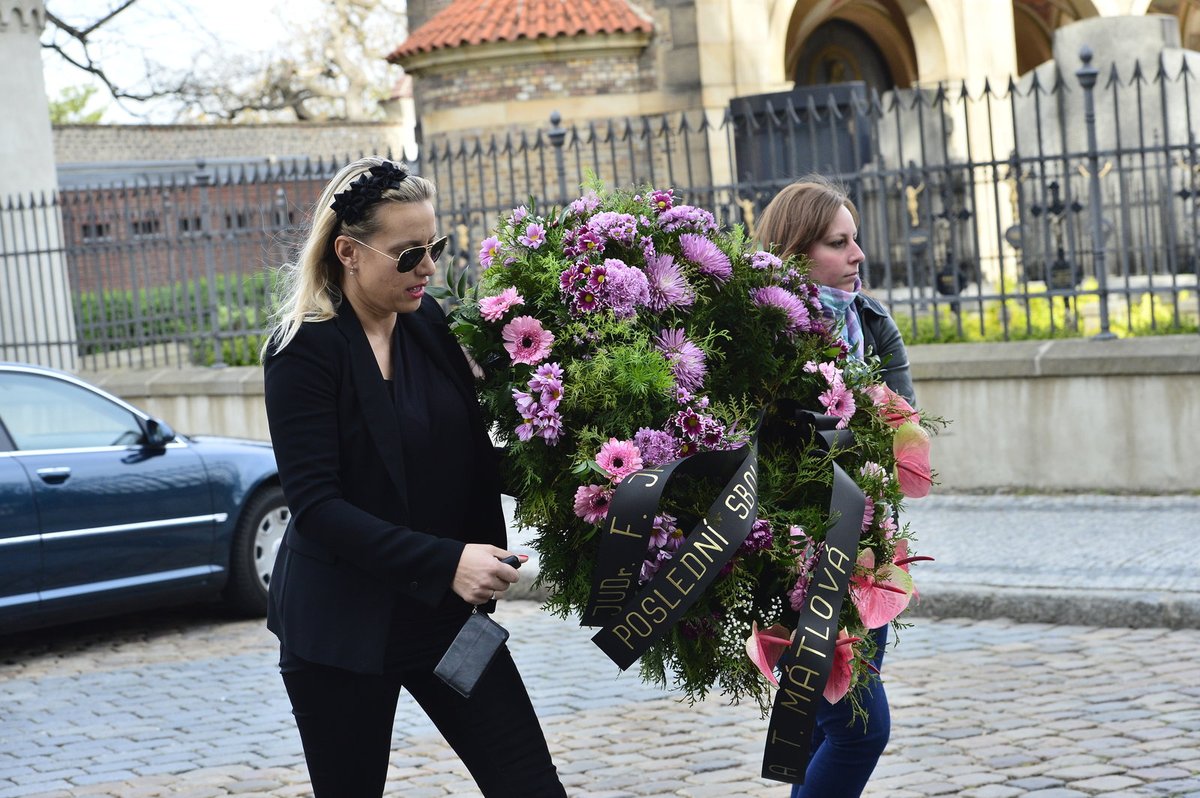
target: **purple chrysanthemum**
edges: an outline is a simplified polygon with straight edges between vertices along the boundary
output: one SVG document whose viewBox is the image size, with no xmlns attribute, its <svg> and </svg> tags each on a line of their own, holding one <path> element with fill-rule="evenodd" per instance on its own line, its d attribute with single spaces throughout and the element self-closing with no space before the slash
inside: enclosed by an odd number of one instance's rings
<svg viewBox="0 0 1200 798">
<path fill-rule="evenodd" d="M 758 517 L 753 523 L 749 534 L 739 549 L 739 553 L 744 554 L 764 550 L 771 547 L 774 540 L 769 521 Z"/>
<path fill-rule="evenodd" d="M 635 240 L 637 229 L 637 220 L 633 215 L 614 212 L 602 212 L 592 217 L 587 224 L 588 229 L 604 240 L 614 240 L 631 247 Z"/>
<path fill-rule="evenodd" d="M 590 191 L 573 201 L 569 206 L 572 213 L 579 216 L 583 216 L 588 214 L 595 210 L 600 204 L 601 200 L 595 191 Z"/>
<path fill-rule="evenodd" d="M 649 288 L 646 276 L 641 270 L 614 259 L 608 259 L 604 264 L 609 273 L 607 302 L 617 318 L 629 318 L 635 315 L 637 308 L 644 306 L 649 302 Z"/>
<path fill-rule="evenodd" d="M 543 364 L 537 368 L 534 374 L 528 382 L 529 390 L 539 392 L 539 400 L 542 407 L 551 410 L 555 410 L 563 397 L 563 386 L 562 381 L 563 371 L 559 364 L 551 362 Z"/>
<path fill-rule="evenodd" d="M 673 189 L 664 190 L 655 190 L 650 198 L 651 204 L 655 211 L 660 214 L 671 209 L 674 203 Z"/>
<path fill-rule="evenodd" d="M 711 277 L 718 282 L 725 282 L 732 274 L 732 266 L 729 259 L 716 244 L 704 236 L 691 233 L 686 233 L 680 236 L 680 244 L 683 257 L 696 265 L 701 273 Z"/>
<path fill-rule="evenodd" d="M 678 443 L 669 432 L 647 428 L 641 428 L 634 434 L 634 442 L 641 453 L 644 465 L 651 467 L 661 465 L 672 461 L 677 458 Z"/>
<path fill-rule="evenodd" d="M 784 332 L 789 338 L 794 338 L 796 334 L 809 328 L 811 318 L 806 303 L 797 296 L 783 288 L 776 286 L 767 286 L 751 291 L 752 300 L 756 306 L 774 308 L 782 312 L 786 320 Z"/>
<path fill-rule="evenodd" d="M 677 384 L 694 391 L 701 387 L 707 372 L 704 351 L 687 339 L 684 329 L 665 330 L 654 341 L 655 345 L 668 361 Z"/>
<path fill-rule="evenodd" d="M 485 269 L 491 267 L 495 256 L 500 248 L 500 242 L 494 235 L 484 240 L 481 244 L 478 256 L 480 266 Z"/>
<path fill-rule="evenodd" d="M 545 228 L 540 224 L 533 222 L 526 226 L 525 233 L 518 238 L 519 243 L 532 249 L 538 249 L 545 241 Z"/>
<path fill-rule="evenodd" d="M 694 300 L 694 294 L 684 275 L 672 256 L 664 254 L 660 256 L 647 256 L 645 271 L 648 281 L 649 299 L 647 306 L 656 313 L 672 307 L 690 307 Z"/>
<path fill-rule="evenodd" d="M 658 218 L 658 225 L 666 232 L 675 232 L 679 230 L 687 230 L 699 233 L 712 233 L 717 231 L 717 225 L 715 219 L 711 213 L 703 209 L 687 205 L 679 205 L 662 212 Z"/>
<path fill-rule="evenodd" d="M 649 581 L 657 572 L 661 567 L 663 563 L 671 559 L 673 555 L 670 551 L 660 549 L 653 555 L 644 561 L 639 576 L 639 582 L 644 583 Z"/>
<path fill-rule="evenodd" d="M 767 251 L 760 250 L 753 252 L 750 256 L 750 263 L 751 267 L 757 270 L 771 270 L 776 269 L 782 266 L 781 259 Z"/>
</svg>

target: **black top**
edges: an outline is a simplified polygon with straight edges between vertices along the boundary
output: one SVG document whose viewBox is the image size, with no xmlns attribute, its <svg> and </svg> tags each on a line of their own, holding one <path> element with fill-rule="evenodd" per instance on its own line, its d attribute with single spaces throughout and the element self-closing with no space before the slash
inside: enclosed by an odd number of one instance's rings
<svg viewBox="0 0 1200 798">
<path fill-rule="evenodd" d="M 271 579 L 268 625 L 287 649 L 310 662 L 366 673 L 382 673 L 397 624 L 418 624 L 455 605 L 464 617 L 471 610 L 452 590 L 453 579 L 466 541 L 505 547 L 505 525 L 500 503 L 498 462 L 475 398 L 473 374 L 437 303 L 427 295 L 418 311 L 401 315 L 391 369 L 398 384 L 388 390 L 363 329 L 348 301 L 330 321 L 303 323 L 288 346 L 267 356 L 264 368 L 266 404 L 282 484 L 292 515 Z M 419 401 L 418 409 L 398 406 Z"/>
<path fill-rule="evenodd" d="M 467 408 L 462 394 L 445 371 L 433 362 L 429 353 L 397 324 L 393 396 L 402 435 L 407 498 L 410 511 L 409 526 L 440 537 L 470 542 L 471 538 L 464 495 L 472 495 L 476 489 L 473 450 Z"/>
</svg>

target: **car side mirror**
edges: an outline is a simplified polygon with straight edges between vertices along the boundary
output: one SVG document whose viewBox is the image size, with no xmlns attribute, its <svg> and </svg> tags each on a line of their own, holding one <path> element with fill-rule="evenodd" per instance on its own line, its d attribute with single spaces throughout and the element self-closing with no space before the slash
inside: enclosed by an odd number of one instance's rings
<svg viewBox="0 0 1200 798">
<path fill-rule="evenodd" d="M 143 422 L 144 436 L 144 446 L 152 448 L 163 448 L 175 439 L 176 433 L 166 422 L 153 418 L 149 418 Z"/>
</svg>

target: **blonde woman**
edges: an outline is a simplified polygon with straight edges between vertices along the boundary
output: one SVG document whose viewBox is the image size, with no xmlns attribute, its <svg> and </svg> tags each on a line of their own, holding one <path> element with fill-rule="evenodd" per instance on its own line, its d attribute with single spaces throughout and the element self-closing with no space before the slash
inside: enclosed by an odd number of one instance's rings
<svg viewBox="0 0 1200 798">
<path fill-rule="evenodd" d="M 292 704 L 316 798 L 378 798 L 384 791 L 397 697 L 403 687 L 420 704 L 470 771 L 485 796 L 564 796 L 538 720 L 508 650 L 502 649 L 469 698 L 463 698 L 433 675 L 433 669 L 475 606 L 488 613 L 519 573 L 499 559 L 509 555 L 500 503 L 497 462 L 479 411 L 471 371 L 438 306 L 425 292 L 447 240 L 436 231 L 433 184 L 382 158 L 365 158 L 343 168 L 325 188 L 263 354 L 267 414 L 281 481 L 292 515 L 270 582 L 268 626 L 281 640 L 281 673 Z"/>
</svg>

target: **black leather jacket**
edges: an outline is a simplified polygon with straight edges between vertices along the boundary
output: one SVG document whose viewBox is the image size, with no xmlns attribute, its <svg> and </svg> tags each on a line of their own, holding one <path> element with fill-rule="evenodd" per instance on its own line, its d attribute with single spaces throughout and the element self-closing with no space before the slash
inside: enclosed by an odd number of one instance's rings
<svg viewBox="0 0 1200 798">
<path fill-rule="evenodd" d="M 880 357 L 883 363 L 883 377 L 888 387 L 915 405 L 916 401 L 906 349 L 898 327 L 885 308 L 875 299 L 860 293 L 853 304 L 859 315 L 863 331 L 865 350 L 868 355 L 872 352 Z"/>
</svg>

